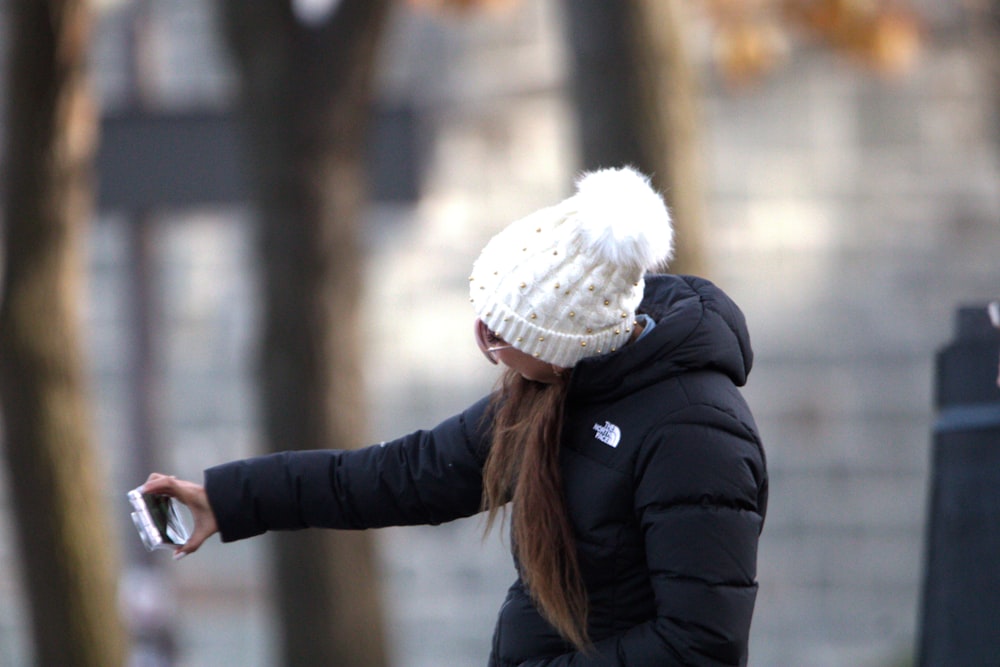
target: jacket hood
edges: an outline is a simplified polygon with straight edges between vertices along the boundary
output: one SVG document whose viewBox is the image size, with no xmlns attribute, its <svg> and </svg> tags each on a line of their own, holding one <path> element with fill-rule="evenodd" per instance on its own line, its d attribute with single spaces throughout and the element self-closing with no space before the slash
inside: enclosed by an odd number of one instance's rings
<svg viewBox="0 0 1000 667">
<path fill-rule="evenodd" d="M 662 274 L 646 276 L 644 296 L 637 312 L 648 314 L 657 325 L 640 340 L 626 346 L 612 354 L 584 359 L 574 367 L 570 389 L 571 397 L 607 400 L 636 391 L 650 384 L 687 372 L 701 370 L 714 370 L 724 373 L 739 387 L 745 384 L 752 365 L 752 352 L 749 335 L 743 313 L 725 293 L 711 282 L 703 278 Z"/>
</svg>

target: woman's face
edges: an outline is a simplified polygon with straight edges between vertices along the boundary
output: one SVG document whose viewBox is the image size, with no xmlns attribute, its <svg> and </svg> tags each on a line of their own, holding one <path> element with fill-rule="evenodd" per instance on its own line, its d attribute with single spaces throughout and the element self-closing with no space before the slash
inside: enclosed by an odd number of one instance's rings
<svg viewBox="0 0 1000 667">
<path fill-rule="evenodd" d="M 481 320 L 477 319 L 475 323 L 475 333 L 478 346 L 490 362 L 494 364 L 501 363 L 518 373 L 527 380 L 548 384 L 554 383 L 558 381 L 564 369 L 556 367 L 515 348 L 487 328 Z"/>
</svg>

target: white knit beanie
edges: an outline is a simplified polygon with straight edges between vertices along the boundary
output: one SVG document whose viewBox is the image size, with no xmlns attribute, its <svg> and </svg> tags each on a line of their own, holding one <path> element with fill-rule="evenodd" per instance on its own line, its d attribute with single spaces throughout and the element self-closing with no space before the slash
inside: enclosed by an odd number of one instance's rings
<svg viewBox="0 0 1000 667">
<path fill-rule="evenodd" d="M 539 210 L 509 225 L 489 241 L 472 267 L 470 295 L 475 312 L 487 327 L 515 348 L 556 366 L 571 367 L 583 358 L 613 352 L 628 341 L 643 293 L 645 272 L 670 260 L 673 248 L 673 233 L 669 211 L 646 177 L 629 167 L 584 173 L 576 182 L 577 194 L 553 206 Z"/>
</svg>

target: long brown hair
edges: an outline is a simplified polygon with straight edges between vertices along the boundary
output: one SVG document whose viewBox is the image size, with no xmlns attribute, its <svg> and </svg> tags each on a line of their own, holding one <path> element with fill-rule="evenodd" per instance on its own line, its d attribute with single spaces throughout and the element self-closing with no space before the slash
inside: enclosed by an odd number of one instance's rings
<svg viewBox="0 0 1000 667">
<path fill-rule="evenodd" d="M 559 461 L 561 431 L 567 384 L 562 377 L 550 385 L 524 379 L 519 373 L 508 369 L 502 377 L 494 399 L 492 446 L 484 468 L 483 508 L 488 511 L 486 531 L 490 530 L 505 504 L 510 500 L 512 541 L 524 584 L 545 618 L 569 641 L 582 651 L 590 646 L 587 630 L 587 597 L 580 573 L 573 530 L 568 517 Z"/>
</svg>

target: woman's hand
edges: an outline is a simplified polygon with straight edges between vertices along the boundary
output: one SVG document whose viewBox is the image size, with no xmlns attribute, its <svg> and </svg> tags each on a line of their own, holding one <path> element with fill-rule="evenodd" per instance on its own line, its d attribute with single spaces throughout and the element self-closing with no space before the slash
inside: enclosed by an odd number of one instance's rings
<svg viewBox="0 0 1000 667">
<path fill-rule="evenodd" d="M 159 494 L 169 496 L 184 504 L 191 512 L 194 522 L 194 527 L 188 540 L 185 544 L 174 551 L 174 559 L 179 559 L 197 550 L 206 539 L 218 531 L 217 521 L 203 486 L 158 473 L 152 473 L 142 487 L 142 493 Z"/>
</svg>

